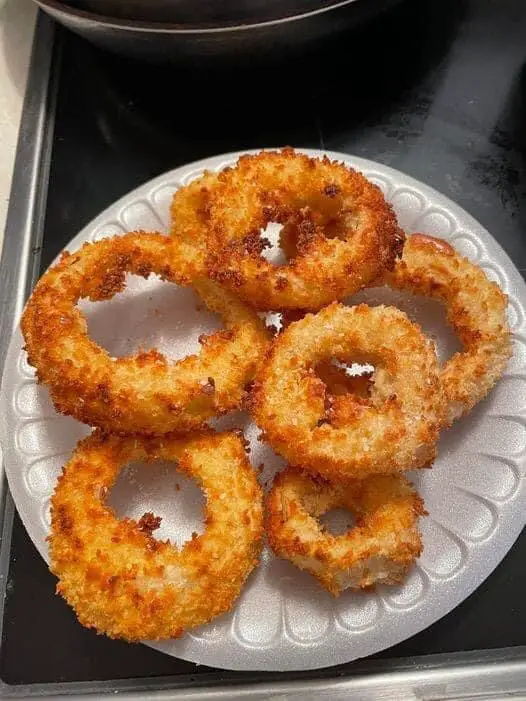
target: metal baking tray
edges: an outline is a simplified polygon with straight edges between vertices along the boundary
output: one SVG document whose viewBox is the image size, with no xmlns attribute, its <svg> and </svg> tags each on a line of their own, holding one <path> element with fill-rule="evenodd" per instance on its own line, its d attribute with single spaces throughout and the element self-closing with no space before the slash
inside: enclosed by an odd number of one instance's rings
<svg viewBox="0 0 526 701">
<path fill-rule="evenodd" d="M 73 696 L 79 698 L 100 698 L 118 693 L 134 699 L 317 699 L 321 698 L 340 699 L 469 699 L 526 698 L 526 645 L 514 647 L 476 651 L 392 658 L 386 656 L 310 673 L 268 674 L 233 673 L 210 670 L 199 674 L 188 672 L 174 676 L 146 677 L 98 681 L 13 684 L 0 680 L 0 697 L 9 698 Z M 33 284 L 38 275 L 42 247 L 55 121 L 57 91 L 60 79 L 61 34 L 50 20 L 39 15 L 20 134 L 0 271 L 1 328 L 0 343 L 0 365 L 3 365 L 10 336 Z M 0 613 L 3 626 L 15 508 L 3 475 L 0 506 L 3 519 L 0 558 Z M 49 629 L 49 644 L 53 645 L 54 629 Z M 30 656 L 25 664 L 32 665 Z"/>
</svg>

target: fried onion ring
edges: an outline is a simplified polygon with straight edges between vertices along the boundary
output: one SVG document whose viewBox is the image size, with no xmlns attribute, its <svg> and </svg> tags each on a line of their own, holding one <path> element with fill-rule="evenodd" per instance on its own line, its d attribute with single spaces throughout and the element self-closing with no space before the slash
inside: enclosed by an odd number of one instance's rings
<svg viewBox="0 0 526 701">
<path fill-rule="evenodd" d="M 330 360 L 326 360 L 319 362 L 314 369 L 316 375 L 320 378 L 327 388 L 327 397 L 338 397 L 349 393 L 364 398 L 369 398 L 373 382 L 373 373 L 369 371 L 353 375 L 348 374 L 345 366 L 337 364 Z M 308 313 L 304 310 L 294 310 L 281 313 L 281 330 L 287 328 L 290 324 L 303 318 Z"/>
<path fill-rule="evenodd" d="M 361 174 L 327 158 L 315 159 L 286 148 L 279 152 L 265 152 L 241 157 L 236 166 L 218 174 L 218 183 L 210 190 L 208 208 L 211 231 L 208 262 L 210 275 L 261 310 L 302 309 L 318 309 L 331 302 L 354 293 L 392 269 L 403 248 L 404 234 L 398 227 L 393 209 L 385 200 L 380 190 Z M 297 256 L 285 265 L 277 266 L 265 260 L 261 254 L 266 245 L 259 232 L 270 222 L 277 222 L 297 232 Z"/>
<path fill-rule="evenodd" d="M 246 396 L 246 386 L 251 380 L 268 344 L 267 329 L 255 313 L 226 290 L 206 278 L 196 281 L 194 287 L 209 309 L 222 317 L 225 329 L 200 339 L 203 349 L 197 354 L 173 363 L 155 350 L 115 359 L 88 337 L 85 319 L 76 306 L 79 298 L 86 297 L 93 301 L 109 299 L 124 289 L 126 272 L 146 277 L 156 272 L 162 279 L 184 285 L 190 283 L 194 268 L 181 257 L 185 250 L 165 235 L 138 232 L 86 244 L 74 254 L 64 253 L 58 263 L 46 272 L 37 285 L 26 307 L 21 324 L 30 363 L 36 367 L 39 380 L 48 386 L 56 409 L 85 423 L 114 432 L 162 433 L 198 427 L 211 417 L 240 407 Z"/>
<path fill-rule="evenodd" d="M 502 374 L 512 353 L 511 337 L 506 315 L 508 300 L 497 284 L 489 280 L 483 270 L 458 254 L 446 241 L 422 234 L 413 234 L 407 238 L 402 259 L 398 262 L 393 272 L 386 279 L 388 285 L 393 288 L 437 299 L 445 304 L 448 322 L 459 338 L 464 349 L 453 356 L 443 365 L 441 379 L 447 405 L 444 424 L 448 425 L 469 411 L 488 394 Z"/>
<path fill-rule="evenodd" d="M 391 307 L 359 305 L 353 308 L 334 303 L 314 315 L 310 314 L 292 324 L 276 338 L 257 376 L 251 402 L 251 410 L 255 421 L 263 429 L 264 437 L 274 449 L 290 462 L 330 479 L 358 478 L 375 473 L 390 473 L 427 466 L 435 458 L 440 419 L 444 410 L 435 347 L 401 311 Z M 318 363 L 333 357 L 342 362 L 369 362 L 376 367 L 369 399 L 362 399 L 348 393 L 327 401 L 327 387 L 314 371 Z"/>
<path fill-rule="evenodd" d="M 58 482 L 51 504 L 51 525 L 50 546 L 51 570 L 59 579 L 57 590 L 75 611 L 81 624 L 112 637 L 132 641 L 178 637 L 188 629 L 207 622 L 231 608 L 251 571 L 258 563 L 262 545 L 263 523 L 262 492 L 241 440 L 235 433 L 205 434 L 184 438 L 168 435 L 152 438 L 133 436 L 121 438 L 96 431 L 80 443 Z M 198 480 L 206 496 L 206 530 L 180 547 L 154 539 L 150 532 L 159 525 L 159 518 L 147 513 L 139 522 L 126 518 L 119 520 L 105 502 L 105 496 L 115 482 L 122 467 L 134 460 L 147 461 L 175 461 L 179 470 Z"/>
<path fill-rule="evenodd" d="M 186 257 L 191 259 L 200 267 L 205 265 L 206 251 L 209 234 L 209 203 L 211 190 L 216 187 L 218 180 L 218 173 L 206 171 L 203 175 L 177 190 L 173 197 L 170 210 L 171 216 L 171 223 L 170 232 L 172 237 L 185 242 L 192 247 L 192 254 Z"/>
<path fill-rule="evenodd" d="M 334 484 L 289 467 L 278 475 L 266 500 L 267 524 L 266 530 L 270 546 L 277 556 L 289 560 L 300 569 L 308 571 L 335 597 L 348 588 L 357 589 L 370 587 L 376 584 L 398 584 L 402 582 L 422 550 L 421 536 L 418 529 L 418 517 L 425 513 L 422 499 L 417 494 L 410 483 L 402 475 L 374 475 L 363 479 Z M 347 508 L 356 518 L 356 525 L 343 535 L 333 535 L 322 528 L 318 520 L 320 516 L 334 508 Z"/>
</svg>

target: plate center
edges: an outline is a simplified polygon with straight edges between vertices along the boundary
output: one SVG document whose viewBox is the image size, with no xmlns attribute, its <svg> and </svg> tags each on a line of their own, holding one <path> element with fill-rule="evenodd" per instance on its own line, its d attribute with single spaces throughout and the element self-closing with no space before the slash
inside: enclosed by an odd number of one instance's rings
<svg viewBox="0 0 526 701">
<path fill-rule="evenodd" d="M 118 518 L 128 517 L 138 522 L 146 513 L 161 518 L 160 526 L 151 532 L 153 537 L 161 541 L 169 540 L 172 544 L 180 547 L 191 538 L 194 533 L 201 534 L 205 531 L 204 516 L 205 496 L 195 481 L 178 472 L 174 463 L 160 462 L 156 463 L 133 462 L 122 470 L 115 484 L 108 494 L 107 503 L 115 512 Z"/>
<path fill-rule="evenodd" d="M 162 280 L 153 275 L 146 279 L 133 275 L 127 275 L 125 290 L 108 301 L 100 302 L 80 301 L 79 308 L 86 316 L 89 336 L 114 357 L 130 356 L 141 350 L 157 349 L 172 361 L 200 352 L 199 336 L 204 333 L 209 334 L 221 328 L 221 319 L 216 315 L 207 311 L 203 303 L 193 291 Z"/>
</svg>

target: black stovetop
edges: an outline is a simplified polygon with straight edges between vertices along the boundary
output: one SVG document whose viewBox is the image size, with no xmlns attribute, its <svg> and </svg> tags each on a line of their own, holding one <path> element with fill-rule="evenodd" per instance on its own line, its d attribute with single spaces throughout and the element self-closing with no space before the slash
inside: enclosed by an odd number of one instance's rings
<svg viewBox="0 0 526 701">
<path fill-rule="evenodd" d="M 85 223 L 127 191 L 162 172 L 202 157 L 240 149 L 288 145 L 343 151 L 386 163 L 418 178 L 454 199 L 494 234 L 524 274 L 526 270 L 526 4 L 521 0 L 407 0 L 381 18 L 318 50 L 315 56 L 288 57 L 286 65 L 268 60 L 267 66 L 210 69 L 143 66 L 100 52 L 76 37 L 60 32 L 59 86 L 42 257 L 42 270 Z M 55 581 L 15 517 L 0 664 L 0 677 L 8 684 L 176 676 L 183 682 L 210 679 L 249 679 L 254 675 L 215 671 L 165 656 L 143 646 L 112 641 L 80 627 L 66 604 L 54 594 Z M 378 666 L 393 658 L 526 644 L 525 573 L 526 537 L 525 533 L 491 577 L 456 610 L 424 632 L 376 656 Z M 372 666 L 359 662 L 312 675 L 364 673 Z"/>
</svg>

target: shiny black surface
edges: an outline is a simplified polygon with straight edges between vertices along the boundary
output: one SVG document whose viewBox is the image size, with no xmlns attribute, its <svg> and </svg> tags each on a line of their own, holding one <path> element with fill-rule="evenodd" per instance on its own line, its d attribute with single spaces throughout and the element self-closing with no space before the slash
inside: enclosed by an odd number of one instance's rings
<svg viewBox="0 0 526 701">
<path fill-rule="evenodd" d="M 127 0 L 126 4 L 117 0 L 90 0 L 89 5 L 94 11 L 87 11 L 88 4 L 79 0 L 78 7 L 55 0 L 37 0 L 38 4 L 60 23 L 102 48 L 124 56 L 188 67 L 208 65 L 215 68 L 219 63 L 225 66 L 230 62 L 251 64 L 266 62 L 270 54 L 283 62 L 305 50 L 318 50 L 320 42 L 341 36 L 345 31 L 362 24 L 401 0 L 258 0 L 211 2 L 207 0 L 176 0 L 176 10 L 173 0 L 158 0 L 169 5 L 162 14 L 166 22 L 151 21 L 158 15 L 158 6 L 148 0 Z"/>
<path fill-rule="evenodd" d="M 220 3 L 209 0 L 200 0 L 196 2 L 189 0 L 125 0 L 69 0 L 63 4 L 109 18 L 155 23 L 167 23 L 182 28 L 190 26 L 198 27 L 248 24 L 279 19 L 317 10 L 332 5 L 333 0 L 259 0 L 224 0 Z"/>
<path fill-rule="evenodd" d="M 416 177 L 453 198 L 494 234 L 522 272 L 526 273 L 525 118 L 526 5 L 520 0 L 407 0 L 395 10 L 341 42 L 320 48 L 316 55 L 258 69 L 243 66 L 234 71 L 203 74 L 196 65 L 190 72 L 143 67 L 103 54 L 76 38 L 65 37 L 42 259 L 43 268 L 86 222 L 108 205 L 135 186 L 164 171 L 202 157 L 238 149 L 289 144 L 343 151 L 387 163 Z M 11 684 L 176 675 L 175 685 L 219 679 L 248 679 L 253 675 L 215 671 L 161 655 L 144 647 L 112 641 L 81 628 L 66 605 L 53 594 L 55 583 L 17 519 L 15 523 L 0 665 L 0 678 Z M 310 675 L 355 674 L 392 664 L 395 658 L 430 654 L 526 644 L 525 566 L 526 538 L 524 534 L 491 577 L 454 612 L 419 635 L 369 660 Z"/>
</svg>

